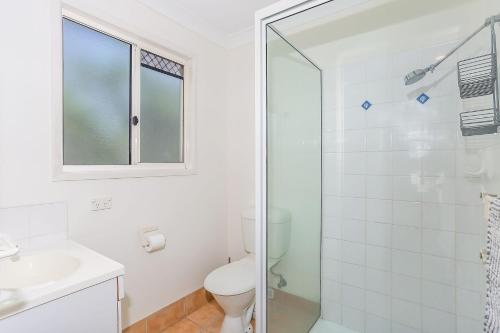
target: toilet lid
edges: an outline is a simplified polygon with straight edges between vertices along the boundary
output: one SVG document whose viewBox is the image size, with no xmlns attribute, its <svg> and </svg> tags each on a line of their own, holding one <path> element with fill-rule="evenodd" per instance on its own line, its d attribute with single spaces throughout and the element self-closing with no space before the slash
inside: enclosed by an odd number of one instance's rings
<svg viewBox="0 0 500 333">
<path fill-rule="evenodd" d="M 211 272 L 206 278 L 204 284 L 205 289 L 214 294 L 226 296 L 242 294 L 255 288 L 255 261 L 252 255 L 240 260 L 220 267 Z"/>
</svg>

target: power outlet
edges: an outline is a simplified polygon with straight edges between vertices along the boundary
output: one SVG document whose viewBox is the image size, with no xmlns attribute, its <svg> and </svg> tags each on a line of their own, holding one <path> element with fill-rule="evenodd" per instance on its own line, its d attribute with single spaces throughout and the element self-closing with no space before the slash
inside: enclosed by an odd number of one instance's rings
<svg viewBox="0 0 500 333">
<path fill-rule="evenodd" d="M 96 211 L 103 210 L 107 210 L 112 208 L 112 198 L 110 197 L 106 197 L 108 198 L 99 198 L 91 200 L 91 210 Z"/>
</svg>

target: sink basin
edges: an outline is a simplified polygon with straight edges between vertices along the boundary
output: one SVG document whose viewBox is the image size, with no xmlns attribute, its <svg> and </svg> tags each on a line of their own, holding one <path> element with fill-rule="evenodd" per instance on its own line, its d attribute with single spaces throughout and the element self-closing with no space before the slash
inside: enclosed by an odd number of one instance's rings
<svg viewBox="0 0 500 333">
<path fill-rule="evenodd" d="M 76 271 L 80 265 L 80 260 L 68 254 L 60 252 L 47 252 L 38 254 L 21 256 L 15 258 L 11 258 L 0 260 L 0 290 L 13 290 L 34 287 L 58 281 L 70 275 Z"/>
</svg>

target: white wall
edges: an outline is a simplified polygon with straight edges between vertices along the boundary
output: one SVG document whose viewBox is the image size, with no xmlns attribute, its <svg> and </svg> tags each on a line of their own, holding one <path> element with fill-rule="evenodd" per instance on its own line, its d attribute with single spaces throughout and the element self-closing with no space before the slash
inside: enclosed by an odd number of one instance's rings
<svg viewBox="0 0 500 333">
<path fill-rule="evenodd" d="M 227 145 L 227 211 L 228 233 L 228 255 L 235 261 L 245 255 L 242 239 L 241 222 L 241 215 L 242 211 L 254 206 L 254 189 L 255 185 L 254 176 L 255 164 L 254 151 L 254 52 L 254 45 L 250 43 L 239 47 L 229 50 L 229 57 L 226 67 L 228 77 L 227 82 L 227 131 L 226 135 Z"/>
<path fill-rule="evenodd" d="M 132 0 L 67 0 L 71 6 L 159 44 L 177 45 L 195 56 L 197 91 L 197 175 L 158 178 L 116 179 L 109 180 L 54 182 L 51 178 L 51 74 L 51 28 L 57 18 L 51 11 L 51 0 L 27 0 L 4 3 L 0 12 L 0 38 L 2 42 L 0 84 L 0 207 L 19 206 L 49 202 L 65 202 L 67 207 L 69 234 L 71 238 L 124 264 L 126 268 L 126 284 L 127 298 L 124 322 L 126 326 L 200 287 L 207 273 L 227 260 L 227 219 L 236 220 L 239 211 L 253 195 L 239 194 L 240 187 L 251 193 L 252 182 L 243 179 L 251 176 L 251 169 L 232 170 L 226 180 L 227 169 L 253 163 L 251 155 L 242 153 L 252 147 L 252 138 L 244 136 L 241 145 L 233 136 L 244 131 L 248 133 L 253 125 L 251 114 L 251 94 L 242 94 L 245 89 L 251 89 L 252 83 L 233 94 L 227 92 L 228 52 Z M 138 236 L 139 225 L 158 224 L 167 237 L 167 250 L 148 255 L 140 248 Z M 113 210 L 91 213 L 89 206 L 91 198 L 109 196 L 113 198 Z M 233 52 L 244 58 L 245 65 L 240 68 L 235 60 L 229 63 L 231 68 L 242 72 L 245 78 L 250 78 L 250 58 L 245 58 L 246 51 L 251 51 L 251 45 Z M 230 247 L 240 250 L 236 240 Z M 234 84 L 240 78 L 229 75 Z M 238 101 L 244 101 L 244 108 L 238 108 Z M 228 123 L 236 126 L 228 131 Z M 229 209 L 233 203 L 239 207 Z M 228 104 L 230 117 L 225 110 Z"/>
</svg>

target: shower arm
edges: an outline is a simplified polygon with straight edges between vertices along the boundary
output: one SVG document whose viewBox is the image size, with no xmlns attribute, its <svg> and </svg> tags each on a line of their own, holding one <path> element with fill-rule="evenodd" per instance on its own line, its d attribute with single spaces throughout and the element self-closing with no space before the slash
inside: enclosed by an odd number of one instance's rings
<svg viewBox="0 0 500 333">
<path fill-rule="evenodd" d="M 448 58 L 453 54 L 460 48 L 474 37 L 485 28 L 493 24 L 500 22 L 500 14 L 493 16 L 486 19 L 484 23 L 475 31 L 464 40 L 457 46 L 450 51 L 441 59 L 436 62 L 425 68 L 425 72 L 430 72 L 432 73 L 442 62 Z"/>
</svg>

